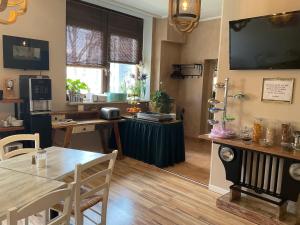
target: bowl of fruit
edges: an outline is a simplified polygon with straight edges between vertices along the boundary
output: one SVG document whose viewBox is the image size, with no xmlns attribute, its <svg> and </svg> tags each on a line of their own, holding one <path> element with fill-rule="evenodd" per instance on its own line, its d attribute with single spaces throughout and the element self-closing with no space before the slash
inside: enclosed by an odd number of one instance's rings
<svg viewBox="0 0 300 225">
<path fill-rule="evenodd" d="M 127 108 L 127 112 L 131 114 L 133 116 L 134 116 L 138 113 L 141 112 L 141 108 L 134 106 L 132 107 Z"/>
</svg>

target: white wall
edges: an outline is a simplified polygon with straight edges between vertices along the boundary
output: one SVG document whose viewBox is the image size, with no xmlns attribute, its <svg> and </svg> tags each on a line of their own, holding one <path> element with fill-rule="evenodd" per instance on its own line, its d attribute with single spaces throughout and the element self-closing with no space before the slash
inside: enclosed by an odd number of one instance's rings
<svg viewBox="0 0 300 225">
<path fill-rule="evenodd" d="M 65 38 L 66 16 L 66 0 L 30 0 L 28 10 L 25 15 L 18 17 L 17 22 L 11 25 L 4 25 L 0 24 L 0 90 L 2 87 L 3 79 L 8 78 L 18 79 L 18 75 L 37 75 L 41 73 L 39 71 L 26 71 L 11 69 L 3 69 L 2 39 L 2 35 L 9 35 L 45 40 L 49 41 L 50 47 L 50 70 L 48 71 L 42 72 L 43 75 L 49 75 L 53 81 L 53 108 L 56 110 L 61 110 L 65 108 L 65 92 L 66 62 Z M 7 114 L 13 112 L 13 106 L 5 105 L 0 104 L 0 117 L 1 119 L 7 116 Z"/>
<path fill-rule="evenodd" d="M 2 48 L 2 34 L 45 40 L 49 41 L 50 45 L 50 70 L 41 72 L 44 75 L 48 75 L 52 78 L 53 86 L 53 111 L 66 110 L 68 107 L 65 100 L 66 68 L 66 36 L 65 32 L 66 24 L 66 0 L 29 0 L 28 10 L 26 14 L 18 18 L 17 22 L 11 25 L 0 25 L 0 90 L 4 78 L 13 78 L 18 80 L 18 76 L 22 74 L 31 75 L 37 75 L 41 73 L 38 71 L 27 71 L 8 69 L 3 69 Z M 141 13 L 136 12 L 103 2 L 105 1 L 88 0 L 88 2 L 135 16 L 144 19 L 144 57 L 145 67 L 147 74 L 151 74 L 151 61 L 152 39 L 152 17 Z M 13 113 L 13 106 L 0 104 L 0 119 L 6 118 L 9 113 Z"/>
<path fill-rule="evenodd" d="M 300 101 L 300 70 L 265 70 L 233 71 L 229 70 L 229 21 L 252 17 L 267 15 L 283 12 L 295 11 L 300 10 L 300 0 L 263 0 L 253 0 L 249 1 L 243 0 L 223 0 L 223 13 L 221 23 L 221 37 L 219 59 L 219 81 L 222 82 L 226 77 L 230 77 L 230 92 L 235 92 L 242 90 L 249 98 L 242 103 L 229 104 L 229 113 L 237 118 L 234 124 L 235 128 L 240 129 L 241 126 L 250 125 L 253 123 L 254 117 L 264 118 L 270 122 L 274 122 L 278 124 L 283 121 L 288 121 L 292 123 L 296 129 L 300 129 L 300 119 L 299 115 Z M 293 104 L 282 104 L 261 102 L 261 97 L 262 81 L 264 77 L 276 78 L 274 77 L 295 78 L 294 100 Z M 224 169 L 218 156 L 217 150 L 215 146 L 212 153 L 212 164 L 210 185 L 225 189 L 229 187 L 225 179 Z M 217 95 L 221 98 L 223 94 L 221 90 Z"/>
</svg>

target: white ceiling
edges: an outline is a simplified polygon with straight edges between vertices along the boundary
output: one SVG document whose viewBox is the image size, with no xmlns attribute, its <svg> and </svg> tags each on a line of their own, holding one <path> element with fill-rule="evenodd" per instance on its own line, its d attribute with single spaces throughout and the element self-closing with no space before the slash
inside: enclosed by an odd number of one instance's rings
<svg viewBox="0 0 300 225">
<path fill-rule="evenodd" d="M 167 17 L 168 15 L 168 0 L 111 0 L 108 2 L 118 4 L 119 6 L 129 8 L 133 10 L 138 11 L 145 14 L 151 15 L 155 17 Z M 221 16 L 222 0 L 202 0 L 202 7 L 201 18 L 202 20 L 219 17 Z"/>
</svg>

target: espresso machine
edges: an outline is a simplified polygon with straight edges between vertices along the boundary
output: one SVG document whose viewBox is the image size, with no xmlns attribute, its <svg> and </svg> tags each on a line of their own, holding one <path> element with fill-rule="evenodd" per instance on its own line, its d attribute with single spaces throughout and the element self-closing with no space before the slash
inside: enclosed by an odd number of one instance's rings
<svg viewBox="0 0 300 225">
<path fill-rule="evenodd" d="M 51 79 L 47 76 L 41 76 L 21 75 L 19 79 L 20 97 L 23 101 L 21 105 L 20 115 L 24 122 L 26 128 L 26 132 L 31 134 L 38 133 L 40 134 L 40 147 L 44 148 L 52 146 L 52 135 L 51 114 L 52 90 Z"/>
</svg>

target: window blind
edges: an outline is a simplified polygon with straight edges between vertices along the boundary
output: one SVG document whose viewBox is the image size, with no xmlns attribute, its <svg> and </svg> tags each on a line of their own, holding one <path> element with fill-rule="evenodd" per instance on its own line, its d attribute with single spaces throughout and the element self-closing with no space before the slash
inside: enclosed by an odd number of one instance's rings
<svg viewBox="0 0 300 225">
<path fill-rule="evenodd" d="M 138 18 L 132 17 L 125 14 L 121 14 L 116 12 L 110 12 L 108 18 L 108 22 L 109 60 L 110 62 L 119 63 L 138 64 L 142 60 L 143 38 L 143 20 Z"/>
<path fill-rule="evenodd" d="M 132 64 L 137 64 L 142 59 L 143 41 L 143 20 L 139 18 L 131 16 L 118 12 L 107 9 L 77 0 L 67 0 L 67 65 L 74 66 L 80 66 L 99 67 L 106 66 L 108 62 L 114 62 Z"/>
</svg>

